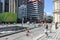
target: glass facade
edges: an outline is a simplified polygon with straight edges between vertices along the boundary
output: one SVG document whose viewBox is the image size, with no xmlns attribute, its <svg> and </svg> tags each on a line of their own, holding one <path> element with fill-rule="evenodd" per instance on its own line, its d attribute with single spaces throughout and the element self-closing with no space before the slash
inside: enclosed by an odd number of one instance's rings
<svg viewBox="0 0 60 40">
<path fill-rule="evenodd" d="M 2 11 L 2 2 L 0 2 L 0 14 Z"/>
<path fill-rule="evenodd" d="M 27 6 L 27 10 L 28 16 L 30 19 L 34 18 L 39 19 L 37 18 L 42 19 L 43 19 L 44 7 L 44 3 L 42 4 L 37 0 L 38 1 L 28 2 Z"/>
<path fill-rule="evenodd" d="M 27 5 L 22 4 L 19 8 L 18 18 L 21 19 L 25 17 L 26 19 L 27 17 Z"/>
<path fill-rule="evenodd" d="M 18 0 L 18 6 L 22 5 L 23 4 L 27 4 L 27 0 Z"/>
<path fill-rule="evenodd" d="M 0 1 L 1 3 L 1 0 Z"/>
<path fill-rule="evenodd" d="M 5 11 L 4 9 L 5 12 L 9 12 L 9 0 L 5 0 Z"/>
<path fill-rule="evenodd" d="M 10 8 L 12 12 L 14 11 L 15 13 L 15 10 L 18 14 L 19 9 L 18 11 L 19 8 L 17 7 L 19 7 L 23 4 L 27 6 L 26 11 L 27 9 L 27 17 L 31 19 L 32 18 L 36 18 L 37 20 L 39 16 L 39 18 L 43 18 L 42 15 L 43 17 L 44 9 L 44 3 L 42 4 L 37 0 L 32 0 L 31 2 L 27 2 L 30 0 L 12 0 L 16 2 L 10 4 L 10 1 L 9 0 L 5 0 L 4 2 L 4 6 L 3 9 L 4 7 L 4 12 L 10 12 Z M 10 6 L 11 4 L 11 8 Z M 13 7 L 12 8 L 12 6 L 13 6 Z M 14 6 L 15 6 L 15 7 L 14 8 Z M 0 6 L 0 8 L 1 8 L 1 7 Z M 24 10 L 23 9 L 23 11 L 24 11 Z"/>
</svg>

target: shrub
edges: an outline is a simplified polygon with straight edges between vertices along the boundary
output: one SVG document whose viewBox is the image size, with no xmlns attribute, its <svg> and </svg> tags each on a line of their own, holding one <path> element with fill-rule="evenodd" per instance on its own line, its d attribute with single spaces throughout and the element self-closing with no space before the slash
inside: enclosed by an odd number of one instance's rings
<svg viewBox="0 0 60 40">
<path fill-rule="evenodd" d="M 0 16 L 0 20 L 4 22 L 17 22 L 17 13 L 16 13 L 4 12 L 5 13 L 1 13 Z"/>
</svg>

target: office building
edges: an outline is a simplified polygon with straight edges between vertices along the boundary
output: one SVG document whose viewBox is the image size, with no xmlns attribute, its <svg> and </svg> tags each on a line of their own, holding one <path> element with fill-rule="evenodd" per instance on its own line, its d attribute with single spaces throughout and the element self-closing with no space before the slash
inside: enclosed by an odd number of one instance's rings
<svg viewBox="0 0 60 40">
<path fill-rule="evenodd" d="M 27 0 L 18 0 L 18 7 L 20 7 L 20 5 L 25 4 L 27 4 Z"/>
<path fill-rule="evenodd" d="M 27 5 L 23 4 L 21 6 L 20 4 L 18 15 L 18 19 L 27 18 Z"/>
<path fill-rule="evenodd" d="M 13 13 L 17 12 L 18 8 L 18 6 L 17 1 L 19 0 L 15 1 L 17 0 L 9 0 L 9 12 L 15 12 Z"/>
<path fill-rule="evenodd" d="M 5 9 L 4 11 L 7 12 L 9 12 L 9 0 L 5 0 L 5 7 L 4 5 Z"/>
<path fill-rule="evenodd" d="M 3 0 L 2 5 L 3 3 L 2 7 L 2 11 L 5 12 L 9 12 L 9 0 Z"/>
<path fill-rule="evenodd" d="M 2 11 L 2 2 L 0 2 L 0 14 Z"/>
<path fill-rule="evenodd" d="M 26 18 L 27 20 L 27 0 L 18 0 L 18 8 L 19 6 L 18 11 L 18 15 L 17 13 L 18 17 L 18 22 L 22 22 L 22 19 L 24 19 L 24 22 Z"/>
<path fill-rule="evenodd" d="M 30 18 L 31 21 L 33 19 L 36 20 L 34 19 L 38 20 L 42 20 L 43 19 L 44 9 L 44 0 L 28 0 L 27 4 L 27 8 L 28 18 Z"/>
<path fill-rule="evenodd" d="M 1 0 L 0 1 L 1 3 Z"/>
<path fill-rule="evenodd" d="M 3 12 L 12 12 L 16 13 L 18 8 L 18 5 L 16 4 L 18 4 L 16 0 L 4 0 L 3 3 Z"/>
</svg>

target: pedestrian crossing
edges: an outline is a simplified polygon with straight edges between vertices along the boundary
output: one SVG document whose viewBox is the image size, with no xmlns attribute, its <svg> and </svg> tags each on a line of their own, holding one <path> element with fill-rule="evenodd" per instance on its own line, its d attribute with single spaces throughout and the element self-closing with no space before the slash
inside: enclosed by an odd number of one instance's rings
<svg viewBox="0 0 60 40">
<path fill-rule="evenodd" d="M 60 40 L 60 28 L 56 30 L 57 31 L 53 33 L 49 33 L 48 37 L 44 36 L 39 39 L 40 40 Z"/>
</svg>

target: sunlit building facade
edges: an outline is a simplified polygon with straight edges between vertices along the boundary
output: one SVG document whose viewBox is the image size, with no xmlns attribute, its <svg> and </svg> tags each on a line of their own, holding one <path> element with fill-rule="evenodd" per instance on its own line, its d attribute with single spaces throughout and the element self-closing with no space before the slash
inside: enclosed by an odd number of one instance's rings
<svg viewBox="0 0 60 40">
<path fill-rule="evenodd" d="M 54 0 L 53 2 L 54 6 L 53 13 L 53 22 L 55 22 L 56 24 L 56 22 L 60 23 L 60 0 Z"/>
</svg>

